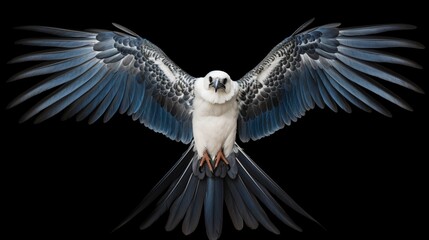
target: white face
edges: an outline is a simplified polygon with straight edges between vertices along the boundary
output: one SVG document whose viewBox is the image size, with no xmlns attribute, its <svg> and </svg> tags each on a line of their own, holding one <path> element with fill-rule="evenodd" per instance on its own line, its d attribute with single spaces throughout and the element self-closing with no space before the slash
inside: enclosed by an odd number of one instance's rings
<svg viewBox="0 0 429 240">
<path fill-rule="evenodd" d="M 211 71 L 203 78 L 199 78 L 196 82 L 195 90 L 197 95 L 198 95 L 204 100 L 214 104 L 222 104 L 232 99 L 237 95 L 238 91 L 238 84 L 231 80 L 230 76 L 226 73 L 222 71 Z"/>
<path fill-rule="evenodd" d="M 231 90 L 231 85 L 232 80 L 228 74 L 222 71 L 210 71 L 204 78 L 204 86 L 206 90 L 213 91 L 218 94 L 229 93 Z"/>
</svg>

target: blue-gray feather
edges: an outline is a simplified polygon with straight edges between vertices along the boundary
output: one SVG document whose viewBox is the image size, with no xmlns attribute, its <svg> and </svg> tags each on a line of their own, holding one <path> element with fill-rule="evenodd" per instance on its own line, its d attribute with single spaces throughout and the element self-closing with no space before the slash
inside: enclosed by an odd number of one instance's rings
<svg viewBox="0 0 429 240">
<path fill-rule="evenodd" d="M 89 46 L 93 45 L 97 41 L 94 39 L 22 39 L 24 40 L 20 40 L 16 41 L 16 45 L 17 44 L 32 46 L 49 47 L 66 48 L 75 48 Z"/>
<path fill-rule="evenodd" d="M 191 166 L 191 162 L 189 162 L 182 174 L 179 178 L 176 183 L 172 185 L 172 188 L 168 191 L 166 193 L 161 199 L 158 205 L 153 211 L 151 215 L 140 225 L 140 229 L 145 229 L 151 225 L 164 213 L 169 209 L 171 205 L 180 195 L 183 191 L 186 186 L 187 181 L 189 178 L 192 171 L 190 167 Z"/>
<path fill-rule="evenodd" d="M 248 206 L 243 200 L 238 191 L 234 185 L 233 181 L 236 181 L 231 179 L 226 179 L 227 189 L 227 190 L 236 204 L 238 212 L 247 226 L 252 229 L 256 229 L 259 225 L 259 224 L 258 220 L 254 217 Z"/>
<path fill-rule="evenodd" d="M 359 99 L 353 95 L 339 84 L 335 82 L 328 83 L 333 86 L 334 90 L 335 90 L 342 96 L 351 103 L 362 110 L 366 112 L 371 112 L 371 108 L 369 107 Z M 351 108 L 348 109 L 351 111 Z M 345 110 L 346 112 L 348 111 L 346 110 Z"/>
<path fill-rule="evenodd" d="M 389 63 L 407 66 L 417 68 L 421 70 L 422 66 L 415 62 L 409 59 L 407 59 L 403 57 L 394 55 L 389 53 L 377 51 L 375 50 L 369 50 L 352 48 L 345 46 L 338 46 L 338 51 L 343 54 L 354 58 L 366 61 L 375 62 L 385 63 Z"/>
<path fill-rule="evenodd" d="M 264 205 L 277 217 L 283 222 L 292 228 L 298 231 L 302 231 L 302 229 L 294 223 L 292 219 L 288 216 L 284 210 L 278 203 L 265 188 L 256 181 L 242 164 L 241 161 L 238 161 L 239 165 L 239 172 L 242 179 L 246 185 Z"/>
<path fill-rule="evenodd" d="M 230 191 L 226 191 L 224 192 L 225 196 L 225 204 L 227 207 L 228 212 L 230 216 L 232 222 L 234 226 L 237 230 L 241 230 L 243 227 L 243 219 L 240 214 L 238 209 L 237 205 L 231 195 Z"/>
<path fill-rule="evenodd" d="M 93 51 L 93 47 L 87 46 L 89 47 L 85 47 L 74 49 L 65 50 L 53 51 L 47 51 L 35 52 L 28 54 L 22 55 L 11 60 L 9 63 L 16 63 L 32 61 L 43 61 L 62 60 L 80 56 L 89 53 Z"/>
<path fill-rule="evenodd" d="M 335 89 L 336 83 L 338 84 L 345 89 L 364 103 L 369 106 L 373 109 L 382 114 L 389 117 L 391 115 L 390 111 L 389 111 L 369 95 L 369 94 L 352 82 L 349 81 L 334 69 L 326 69 L 327 77 L 331 84 Z"/>
<path fill-rule="evenodd" d="M 349 36 L 370 35 L 391 31 L 404 30 L 408 30 L 415 29 L 416 27 L 412 25 L 406 24 L 386 24 L 384 25 L 367 26 L 359 27 L 355 27 L 343 28 L 338 31 L 342 34 L 340 35 Z"/>
<path fill-rule="evenodd" d="M 64 120 L 75 116 L 78 121 L 88 118 L 90 124 L 103 117 L 103 121 L 108 121 L 117 113 L 126 113 L 149 128 L 174 140 L 187 143 L 192 141 L 192 106 L 194 78 L 176 66 L 160 49 L 127 28 L 113 24 L 125 33 L 102 30 L 77 31 L 39 26 L 28 26 L 21 29 L 50 34 L 60 38 L 24 39 L 16 43 L 33 46 L 54 47 L 53 50 L 31 53 L 12 59 L 11 63 L 34 61 L 51 61 L 23 71 L 12 77 L 9 81 L 44 75 L 53 75 L 26 91 L 11 102 L 10 108 L 46 91 L 52 91 L 24 115 L 21 122 L 35 117 L 35 122 L 40 122 L 62 112 Z M 395 24 L 349 28 L 340 28 L 338 23 L 325 25 L 302 32 L 312 19 L 275 47 L 262 62 L 238 81 L 240 87 L 238 99 L 239 107 L 238 131 L 241 141 L 255 140 L 267 136 L 299 119 L 316 106 L 323 109 L 325 105 L 337 112 L 337 105 L 348 113 L 352 110 L 348 102 L 365 111 L 375 110 L 387 116 L 392 114 L 366 91 L 371 92 L 407 110 L 412 109 L 406 102 L 379 83 L 378 79 L 391 82 L 418 92 L 424 92 L 415 83 L 376 63 L 389 63 L 421 68 L 418 64 L 408 59 L 373 49 L 394 47 L 423 48 L 421 44 L 408 40 L 372 35 L 389 31 L 414 29 L 411 25 Z M 304 216 L 316 222 L 313 218 L 298 205 L 236 145 L 229 157 L 230 166 L 221 163 L 213 174 L 207 166 L 199 167 L 198 157 L 192 144 L 170 171 L 164 176 L 139 205 L 117 228 L 129 221 L 158 198 L 157 206 L 149 217 L 142 223 L 141 228 L 145 229 L 170 209 L 166 230 L 173 230 L 183 219 L 182 232 L 188 235 L 195 230 L 203 210 L 207 235 L 210 240 L 220 238 L 223 222 L 223 204 L 225 203 L 235 228 L 242 229 L 244 224 L 255 230 L 260 223 L 271 232 L 278 234 L 279 230 L 271 221 L 261 203 L 283 222 L 296 230 L 302 230 L 290 218 L 277 199 Z"/>
<path fill-rule="evenodd" d="M 41 111 L 59 102 L 60 102 L 63 107 L 58 110 L 63 110 L 66 106 L 71 104 L 75 100 L 83 95 L 84 91 L 86 92 L 88 90 L 88 86 L 82 89 L 80 88 L 87 83 L 90 79 L 94 77 L 101 67 L 97 65 L 94 65 L 87 71 L 83 74 L 79 76 L 76 80 L 63 85 L 34 106 L 25 114 L 27 119 L 37 114 Z M 37 117 L 39 122 L 44 118 L 39 118 L 40 116 Z M 74 96 L 71 98 L 66 98 L 70 95 Z M 56 114 L 60 111 L 55 111 Z M 64 103 L 68 103 L 65 106 Z M 93 86 L 94 84 L 90 85 Z M 97 80 L 97 78 L 94 79 Z M 67 101 L 64 100 L 67 99 Z"/>
<path fill-rule="evenodd" d="M 115 78 L 113 77 L 116 75 L 110 75 L 102 80 L 99 85 L 94 88 L 97 92 L 92 96 L 88 98 L 87 99 L 83 105 L 86 105 L 87 101 L 89 102 L 86 107 L 78 114 L 77 113 L 76 119 L 77 121 L 81 121 L 92 115 L 91 119 L 92 118 L 93 118 L 98 114 L 94 113 L 94 111 L 99 108 L 98 107 L 106 96 L 107 96 L 116 83 L 117 82 L 110 81 Z M 87 98 L 84 98 L 81 100 L 85 99 Z M 92 93 L 87 92 L 90 94 Z"/>
<path fill-rule="evenodd" d="M 62 37 L 81 38 L 94 38 L 98 35 L 97 34 L 89 32 L 78 31 L 59 28 L 43 26 L 23 26 L 15 28 L 17 29 L 31 31 L 43 33 L 54 35 Z"/>
<path fill-rule="evenodd" d="M 182 232 L 186 235 L 188 235 L 195 231 L 198 225 L 202 211 L 204 201 L 206 193 L 207 185 L 206 187 L 207 183 L 206 181 L 199 181 L 198 183 L 197 189 L 187 212 L 186 213 L 185 217 L 182 224 Z"/>
<path fill-rule="evenodd" d="M 352 37 L 340 36 L 336 38 L 340 44 L 350 47 L 359 48 L 394 48 L 398 47 L 405 48 L 412 48 L 421 49 L 425 47 L 421 44 L 414 41 L 396 38 L 388 37 Z"/>
<path fill-rule="evenodd" d="M 379 78 L 396 84 L 412 90 L 421 93 L 424 91 L 414 83 L 401 76 L 382 67 L 370 63 L 366 63 L 362 61 L 339 54 L 337 56 L 340 61 L 354 69 L 366 74 L 374 76 Z"/>
<path fill-rule="evenodd" d="M 244 152 L 236 143 L 235 147 L 237 150 L 237 158 L 241 160 L 240 162 L 247 170 L 251 176 L 255 178 L 258 182 L 288 206 L 297 212 L 306 217 L 312 220 L 317 223 L 317 221 L 312 217 L 297 204 L 285 191 L 280 188 L 277 183 L 273 180 L 246 154 Z"/>
<path fill-rule="evenodd" d="M 63 117 L 67 119 L 72 117 L 75 116 L 77 121 L 81 121 L 82 120 L 91 113 L 90 111 L 86 114 L 83 113 L 85 110 L 92 102 L 102 91 L 109 82 L 107 81 L 110 79 L 105 77 L 108 76 L 112 76 L 110 75 L 110 71 L 103 71 L 104 75 L 97 75 L 98 79 L 99 78 L 95 85 L 80 98 L 75 101 L 74 103 L 69 106 L 67 111 L 65 113 Z M 96 106 L 96 105 L 92 108 L 93 110 Z M 105 95 L 104 93 L 103 98 Z"/>
<path fill-rule="evenodd" d="M 274 195 L 280 200 L 299 213 L 315 221 L 312 217 L 299 206 L 241 150 L 239 146 L 235 144 L 232 153 L 227 157 L 230 162 L 228 166 L 221 162 L 217 169 L 212 173 L 206 165 L 199 167 L 199 158 L 192 143 L 172 169 L 163 177 L 138 206 L 115 230 L 129 221 L 153 202 L 157 202 L 156 208 L 141 225 L 142 229 L 147 228 L 156 220 L 169 209 L 170 213 L 165 227 L 167 231 L 171 231 L 182 221 L 182 232 L 187 235 L 196 230 L 203 210 L 207 237 L 212 240 L 218 239 L 221 235 L 223 222 L 223 205 L 225 204 L 236 229 L 242 229 L 245 223 L 250 229 L 256 229 L 260 224 L 277 235 L 279 231 L 266 213 L 261 203 L 286 224 L 296 230 L 301 231 L 301 228 L 294 223 L 274 197 Z"/>
<path fill-rule="evenodd" d="M 108 122 L 114 115 L 119 109 L 125 93 L 126 80 L 124 78 L 128 77 L 124 74 L 121 74 L 119 81 L 119 88 L 111 104 L 105 114 L 103 120 L 103 122 Z"/>
<path fill-rule="evenodd" d="M 187 212 L 193 198 L 195 194 L 195 192 L 198 188 L 197 187 L 199 180 L 192 175 L 190 175 L 186 186 L 184 191 L 182 193 L 175 201 L 170 208 L 170 213 L 165 228 L 168 232 L 174 229 L 185 216 L 186 212 Z"/>
<path fill-rule="evenodd" d="M 96 53 L 92 52 L 91 53 L 61 61 L 49 64 L 42 64 L 41 66 L 37 66 L 33 68 L 28 69 L 13 76 L 8 81 L 13 81 L 21 79 L 48 74 L 50 74 L 58 72 L 72 68 L 77 67 L 89 60 L 93 59 Z M 45 85 L 54 86 L 58 86 L 64 82 L 50 81 Z M 77 72 L 81 72 L 80 68 L 76 68 L 71 70 L 72 73 Z M 67 72 L 63 74 L 66 76 L 71 73 Z"/>
<path fill-rule="evenodd" d="M 106 95 L 98 107 L 92 114 L 88 122 L 91 124 L 98 120 L 106 111 L 108 107 L 109 107 L 116 95 L 121 84 L 120 79 L 120 73 L 117 73 L 113 79 L 111 80 L 111 84 L 112 86 L 108 91 Z"/>
<path fill-rule="evenodd" d="M 218 177 L 206 177 L 207 184 L 206 195 L 204 201 L 204 214 L 206 230 L 207 235 L 210 240 L 215 240 L 219 238 L 221 234 L 222 230 L 223 216 L 223 203 L 224 199 L 223 194 L 224 189 L 223 186 L 223 179 Z"/>
<path fill-rule="evenodd" d="M 378 80 L 385 80 L 423 94 L 422 89 L 408 79 L 376 63 L 391 63 L 418 68 L 422 68 L 419 64 L 399 56 L 374 50 L 380 48 L 404 47 L 409 48 L 424 48 L 421 44 L 410 40 L 373 35 L 383 32 L 414 29 L 413 25 L 399 24 L 393 24 L 346 28 L 339 28 L 339 24 L 330 24 L 311 29 L 301 33 L 297 31 L 279 44 L 269 53 L 263 61 L 239 80 L 240 91 L 238 96 L 240 112 L 238 123 L 238 130 L 239 136 L 242 141 L 256 140 L 269 135 L 305 115 L 305 112 L 310 110 L 317 106 L 322 109 L 326 104 L 332 111 L 337 111 L 337 105 L 348 113 L 352 110 L 348 102 L 367 112 L 373 109 L 389 117 L 392 114 L 365 91 L 369 91 L 407 110 L 413 110 L 405 101 L 382 85 Z M 378 78 L 373 80 L 370 76 Z"/>
<path fill-rule="evenodd" d="M 412 111 L 412 109 L 406 102 L 379 83 L 367 76 L 352 70 L 346 66 L 340 63 L 334 65 L 336 70 L 349 80 L 355 83 L 368 90 L 373 92 L 387 100 L 407 110 Z"/>
<path fill-rule="evenodd" d="M 103 116 L 104 121 L 110 120 L 117 112 L 126 113 L 153 130 L 164 134 L 171 139 L 188 143 L 192 140 L 191 103 L 193 96 L 193 84 L 195 79 L 176 66 L 159 48 L 128 29 L 116 24 L 121 30 L 125 30 L 128 34 L 103 30 L 76 31 L 57 28 L 38 26 L 27 26 L 18 29 L 34 31 L 57 36 L 57 38 L 26 39 L 16 42 L 20 44 L 45 47 L 54 47 L 55 49 L 42 52 L 31 53 L 12 59 L 11 63 L 34 61 L 51 61 L 23 71 L 11 77 L 9 81 L 44 75 L 55 74 L 44 81 L 37 84 L 13 100 L 8 107 L 13 107 L 43 92 L 54 89 L 52 93 L 45 98 L 23 116 L 21 122 L 36 116 L 36 122 L 40 122 L 60 113 L 66 108 L 70 106 L 64 113 L 63 120 L 75 116 L 78 121 L 89 117 L 89 123 L 93 123 Z M 96 74 L 95 69 L 106 68 L 103 72 L 105 76 Z M 171 130 L 173 126 L 180 130 Z M 96 81 L 90 81 L 94 76 Z M 168 73 L 163 71 L 168 68 Z"/>
<path fill-rule="evenodd" d="M 267 215 L 264 210 L 255 197 L 249 190 L 243 182 L 242 178 L 239 175 L 237 178 L 232 181 L 231 181 L 227 183 L 231 183 L 228 186 L 233 189 L 238 192 L 245 205 L 248 206 L 248 209 L 252 214 L 258 221 L 260 223 L 268 230 L 276 234 L 280 233 L 278 229 L 271 221 Z"/>
<path fill-rule="evenodd" d="M 327 78 L 329 77 L 326 72 L 318 71 L 317 72 L 318 74 L 322 83 L 325 87 L 328 92 L 332 97 L 337 105 L 346 112 L 349 113 L 351 113 L 351 108 L 350 106 L 344 98 L 344 96 L 338 91 L 336 87 L 333 86 L 331 81 Z"/>
<path fill-rule="evenodd" d="M 45 120 L 57 114 L 73 103 L 80 98 L 85 94 L 93 87 L 97 84 L 107 71 L 107 69 L 99 65 L 95 65 L 92 69 L 88 71 L 80 77 L 81 81 L 77 80 L 64 86 L 66 88 L 73 88 L 77 87 L 73 85 L 77 84 L 75 83 L 83 84 L 77 88 L 77 89 L 65 96 L 60 100 L 56 102 L 48 107 L 41 113 L 36 118 L 35 122 L 40 122 Z M 65 120 L 68 117 L 67 112 L 63 116 Z M 61 91 L 59 89 L 52 94 L 57 94 L 57 91 Z"/>
<path fill-rule="evenodd" d="M 175 164 L 163 177 L 151 190 L 136 208 L 132 212 L 132 213 L 123 220 L 115 229 L 115 230 L 119 228 L 128 222 L 138 214 L 146 208 L 158 197 L 170 186 L 174 186 L 173 183 L 186 169 L 188 164 L 191 160 L 194 155 L 193 149 L 195 145 L 192 143 L 184 153 L 182 156 Z"/>
</svg>

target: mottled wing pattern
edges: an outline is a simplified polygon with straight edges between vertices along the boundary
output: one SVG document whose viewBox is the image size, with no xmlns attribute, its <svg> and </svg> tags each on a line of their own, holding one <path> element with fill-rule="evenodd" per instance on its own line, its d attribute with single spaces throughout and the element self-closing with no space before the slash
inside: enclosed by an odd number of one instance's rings
<svg viewBox="0 0 429 240">
<path fill-rule="evenodd" d="M 374 110 L 387 116 L 391 115 L 389 111 L 373 98 L 368 92 L 369 91 L 407 110 L 411 110 L 410 106 L 402 99 L 380 84 L 379 80 L 387 81 L 418 92 L 423 92 L 418 86 L 404 77 L 376 63 L 391 63 L 420 68 L 418 64 L 405 58 L 377 50 L 383 48 L 399 47 L 410 48 L 424 48 L 421 44 L 408 40 L 373 35 L 389 31 L 415 29 L 413 25 L 395 24 L 347 28 L 338 28 L 339 24 L 331 24 L 318 27 L 287 38 L 275 47 L 262 62 L 238 81 L 240 87 L 239 98 L 239 113 L 238 128 L 239 136 L 242 141 L 256 140 L 269 135 L 300 118 L 307 111 L 317 106 L 321 108 L 327 106 L 334 111 L 339 107 L 347 112 L 351 112 L 350 103 L 365 111 Z M 301 27 L 298 32 L 308 25 L 311 21 Z"/>
<path fill-rule="evenodd" d="M 19 73 L 12 77 L 10 81 L 42 75 L 50 75 L 47 79 L 37 84 L 19 96 L 10 103 L 8 107 L 13 107 L 37 95 L 49 90 L 50 94 L 25 113 L 21 121 L 35 117 L 35 122 L 40 122 L 62 112 L 64 120 L 75 116 L 78 121 L 89 118 L 89 123 L 93 123 L 103 116 L 105 122 L 111 119 L 116 112 L 129 115 L 154 131 L 159 132 L 174 140 L 189 143 L 192 139 L 192 133 L 191 108 L 193 96 L 193 84 L 195 79 L 176 66 L 158 47 L 127 29 L 118 25 L 114 25 L 127 33 L 99 30 L 77 31 L 39 26 L 20 27 L 20 29 L 29 30 L 49 34 L 55 38 L 25 39 L 17 42 L 25 45 L 47 47 L 53 47 L 53 49 L 27 54 L 13 59 L 11 63 L 34 61 L 48 61 Z"/>
</svg>

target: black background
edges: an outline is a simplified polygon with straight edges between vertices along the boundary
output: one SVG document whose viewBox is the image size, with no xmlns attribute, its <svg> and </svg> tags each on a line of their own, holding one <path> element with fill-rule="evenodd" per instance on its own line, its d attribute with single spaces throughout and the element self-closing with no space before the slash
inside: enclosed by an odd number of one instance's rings
<svg viewBox="0 0 429 240">
<path fill-rule="evenodd" d="M 248 154 L 300 204 L 327 229 L 326 231 L 310 221 L 292 212 L 291 214 L 304 229 L 304 233 L 297 233 L 275 220 L 282 233 L 277 237 L 264 229 L 235 231 L 226 212 L 222 239 L 244 238 L 287 239 L 314 237 L 346 238 L 353 236 L 378 237 L 404 236 L 408 237 L 417 236 L 427 227 L 427 203 L 428 177 L 426 164 L 428 153 L 428 97 L 390 84 L 385 84 L 414 106 L 414 112 L 408 112 L 383 101 L 393 114 L 393 118 L 387 118 L 375 113 L 367 114 L 355 108 L 353 114 L 339 113 L 316 109 L 294 124 L 260 141 L 241 144 Z M 126 116 L 116 116 L 107 124 L 99 123 L 89 126 L 86 122 L 60 121 L 58 117 L 38 125 L 30 123 L 18 124 L 18 118 L 37 100 L 33 99 L 15 108 L 2 111 L 1 149 L 2 197 L 7 230 L 11 230 L 16 240 L 28 235 L 50 239 L 68 236 L 102 238 L 137 239 L 205 239 L 203 223 L 191 236 L 184 236 L 179 228 L 171 232 L 164 232 L 165 216 L 148 230 L 140 231 L 137 226 L 149 211 L 145 212 L 117 232 L 110 232 L 135 206 L 181 155 L 187 147 L 154 133 Z M 16 56 L 36 49 L 13 45 L 14 40 L 35 35 L 15 30 L 12 27 L 23 25 L 44 25 L 76 29 L 97 28 L 114 29 L 110 22 L 120 23 L 159 46 L 176 63 L 193 76 L 202 76 L 214 69 L 225 70 L 234 79 L 238 79 L 257 64 L 278 43 L 308 19 L 317 17 L 312 26 L 341 21 L 346 26 L 387 23 L 407 23 L 417 25 L 417 30 L 392 34 L 422 42 L 427 46 L 425 35 L 427 31 L 426 18 L 423 8 L 413 1 L 376 7 L 369 3 L 357 2 L 321 2 L 316 4 L 286 1 L 281 4 L 264 1 L 256 3 L 245 3 L 237 7 L 220 3 L 178 4 L 119 1 L 115 3 L 70 1 L 51 3 L 28 3 L 15 2 L 3 9 L 3 63 Z M 3 64 L 1 86 L 1 109 L 5 109 L 9 101 L 42 78 L 27 79 L 12 83 L 4 83 L 12 74 L 32 64 Z M 419 62 L 425 69 L 419 70 L 395 66 L 390 66 L 428 91 L 427 50 L 396 49 L 392 51 Z"/>
</svg>

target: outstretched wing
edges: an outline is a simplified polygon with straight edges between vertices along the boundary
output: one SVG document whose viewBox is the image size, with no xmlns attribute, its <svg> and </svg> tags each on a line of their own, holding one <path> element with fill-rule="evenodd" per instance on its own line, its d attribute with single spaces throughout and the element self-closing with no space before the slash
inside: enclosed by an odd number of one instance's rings
<svg viewBox="0 0 429 240">
<path fill-rule="evenodd" d="M 55 47 L 52 50 L 27 54 L 13 59 L 12 63 L 32 61 L 49 61 L 49 62 L 21 72 L 12 77 L 10 81 L 42 75 L 53 74 L 52 76 L 34 86 L 9 103 L 10 108 L 34 96 L 50 90 L 52 92 L 22 116 L 21 122 L 36 116 L 35 122 L 41 122 L 61 112 L 65 113 L 62 118 L 66 119 L 76 116 L 77 120 L 82 120 L 89 117 L 89 123 L 93 123 L 104 115 L 104 122 L 108 121 L 117 112 L 126 113 L 156 132 L 160 132 L 171 139 L 188 143 L 192 140 L 191 102 L 193 98 L 193 86 L 195 79 L 176 66 L 158 47 L 127 29 L 118 25 L 114 25 L 127 33 L 99 30 L 77 31 L 39 26 L 20 27 L 20 29 L 35 31 L 56 36 L 56 38 L 36 39 L 25 39 L 17 42 L 26 45 L 48 47 Z"/>
<path fill-rule="evenodd" d="M 242 141 L 255 140 L 271 134 L 303 116 L 305 112 L 317 106 L 323 108 L 327 105 L 332 111 L 337 111 L 337 105 L 347 112 L 352 112 L 348 102 L 365 111 L 374 110 L 387 116 L 391 115 L 389 111 L 368 94 L 367 90 L 407 110 L 411 110 L 410 106 L 403 100 L 371 77 L 388 81 L 418 92 L 423 92 L 417 85 L 398 74 L 375 63 L 393 63 L 417 68 L 421 68 L 417 63 L 401 57 L 375 50 L 381 48 L 399 47 L 412 48 L 424 48 L 421 44 L 407 40 L 387 37 L 373 36 L 371 35 L 389 31 L 415 29 L 412 25 L 396 24 L 348 28 L 338 28 L 339 24 L 331 24 L 315 28 L 287 38 L 275 47 L 262 62 L 238 81 L 240 87 L 239 96 L 239 113 L 238 128 L 239 136 Z M 302 31 L 312 20 L 299 28 L 296 32 Z"/>
</svg>

